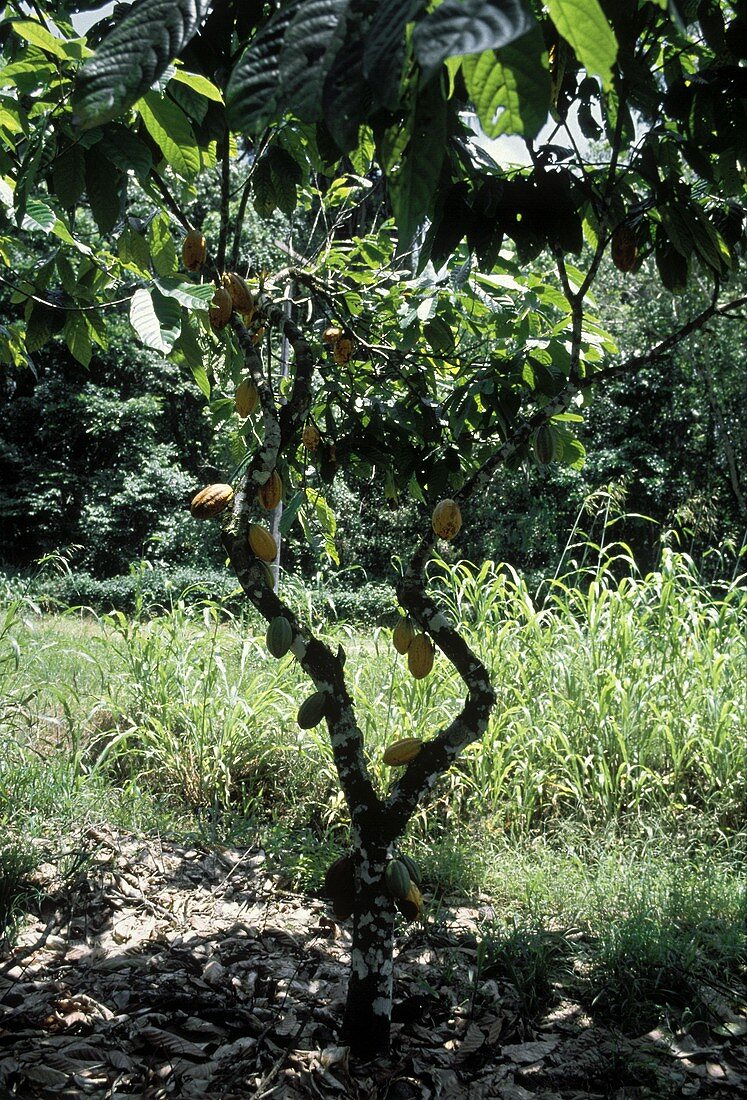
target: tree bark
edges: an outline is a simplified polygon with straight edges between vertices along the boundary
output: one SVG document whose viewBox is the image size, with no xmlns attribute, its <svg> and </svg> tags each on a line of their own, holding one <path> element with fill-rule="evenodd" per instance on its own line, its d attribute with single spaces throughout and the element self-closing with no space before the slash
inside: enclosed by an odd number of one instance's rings
<svg viewBox="0 0 747 1100">
<path fill-rule="evenodd" d="M 394 904 L 385 887 L 383 870 L 390 850 L 384 846 L 363 844 L 361 848 L 357 872 L 350 974 L 342 1031 L 343 1041 L 350 1046 L 352 1056 L 365 1061 L 385 1053 L 389 1050 L 392 1001 Z"/>
</svg>

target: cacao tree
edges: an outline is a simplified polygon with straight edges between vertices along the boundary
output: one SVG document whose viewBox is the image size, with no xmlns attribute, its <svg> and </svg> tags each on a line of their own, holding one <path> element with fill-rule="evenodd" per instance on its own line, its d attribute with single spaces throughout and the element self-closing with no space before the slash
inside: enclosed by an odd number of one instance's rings
<svg viewBox="0 0 747 1100">
<path fill-rule="evenodd" d="M 706 0 L 287 0 L 143 0 L 95 20 L 96 0 L 40 2 L 29 9 L 9 2 L 3 14 L 0 116 L 0 276 L 18 311 L 0 333 L 4 361 L 23 367 L 49 339 L 61 339 L 84 365 L 105 342 L 107 313 L 126 308 L 137 338 L 192 373 L 235 462 L 220 484 L 198 494 L 193 513 L 220 521 L 222 542 L 246 597 L 267 621 L 270 652 L 292 652 L 310 678 L 310 696 L 298 712 L 302 729 L 325 720 L 351 823 L 351 852 L 327 877 L 339 913 L 353 918 L 352 960 L 342 1036 L 362 1058 L 388 1046 L 392 990 L 392 938 L 397 905 L 409 920 L 421 913 L 416 868 L 396 847 L 415 809 L 464 749 L 484 733 L 496 700 L 488 672 L 429 592 L 425 571 L 441 536 L 469 539 L 469 502 L 508 464 L 584 461 L 577 431 L 595 388 L 656 363 L 683 338 L 743 309 L 747 300 L 727 292 L 744 243 L 746 5 Z M 323 492 L 340 466 L 381 483 L 391 506 L 408 494 L 422 507 L 422 534 L 395 589 L 404 616 L 394 639 L 417 679 L 439 662 L 451 662 L 465 685 L 464 705 L 445 727 L 391 748 L 388 759 L 398 769 L 388 791 L 376 789 L 346 678 L 344 651 L 334 652 L 297 618 L 266 572 L 276 546 L 261 522 L 281 490 L 285 496 L 281 533 L 300 528 L 335 558 L 335 519 Z M 688 320 L 647 347 L 617 348 L 594 313 L 593 286 L 605 252 L 633 287 L 640 271 L 654 268 L 667 293 L 681 294 L 694 267 L 707 274 L 712 292 Z M 284 270 L 262 271 L 241 243 L 248 204 L 265 217 L 280 211 L 293 229 Z M 196 184 L 207 173 L 218 181 L 215 217 L 195 202 Z M 520 141 L 519 163 L 509 159 L 507 137 Z"/>
</svg>

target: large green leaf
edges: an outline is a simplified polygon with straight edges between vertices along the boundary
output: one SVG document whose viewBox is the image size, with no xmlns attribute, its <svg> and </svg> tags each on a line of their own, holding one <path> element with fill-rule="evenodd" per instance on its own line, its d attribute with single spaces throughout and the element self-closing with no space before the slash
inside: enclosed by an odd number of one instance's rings
<svg viewBox="0 0 747 1100">
<path fill-rule="evenodd" d="M 282 85 L 282 100 L 304 121 L 315 121 L 321 116 L 322 98 L 324 82 L 344 38 L 346 25 L 346 17 L 349 0 L 305 0 L 291 22 L 284 39 L 280 62 L 280 77 Z"/>
<path fill-rule="evenodd" d="M 235 66 L 228 83 L 226 94 L 229 122 L 232 127 L 246 133 L 258 131 L 272 118 L 278 104 L 280 89 L 280 54 L 286 31 L 300 4 L 300 0 L 296 0 L 277 13 L 250 44 Z"/>
<path fill-rule="evenodd" d="M 508 44 L 526 32 L 535 22 L 528 5 L 521 0 L 444 0 L 441 4 L 417 25 L 413 34 L 413 44 L 416 57 L 427 77 L 431 76 L 448 57 L 482 53 L 488 49 L 497 49 Z"/>
<path fill-rule="evenodd" d="M 408 245 L 422 222 L 429 215 L 440 176 L 447 135 L 447 106 L 442 96 L 438 82 L 431 82 L 418 96 L 409 132 L 410 138 L 399 168 L 390 182 L 390 194 L 402 246 Z"/>
<path fill-rule="evenodd" d="M 489 137 L 494 138 L 506 133 L 523 135 L 528 138 L 534 138 L 546 122 L 550 106 L 551 89 L 549 75 L 544 57 L 544 42 L 540 30 L 536 28 L 516 42 L 496 52 L 491 50 L 464 58 L 462 66 L 469 94 L 475 105 L 481 126 Z"/>
<path fill-rule="evenodd" d="M 123 204 L 122 174 L 101 154 L 97 145 L 86 151 L 85 166 L 86 189 L 92 213 L 100 232 L 104 235 L 108 234 L 119 219 Z"/>
<path fill-rule="evenodd" d="M 142 288 L 135 291 L 132 298 L 130 308 L 130 323 L 144 345 L 160 352 L 167 351 L 161 333 L 161 327 L 153 303 L 151 295 L 147 290 Z"/>
<path fill-rule="evenodd" d="M 192 179 L 199 172 L 201 164 L 200 153 L 189 121 L 183 111 L 172 100 L 155 92 L 148 92 L 139 103 L 139 109 L 145 127 L 161 149 L 165 158 L 177 174 L 188 180 Z"/>
<path fill-rule="evenodd" d="M 559 33 L 572 47 L 578 59 L 589 73 L 600 76 L 606 86 L 610 84 L 612 67 L 617 55 L 617 40 L 597 0 L 546 0 L 547 9 Z"/>
<path fill-rule="evenodd" d="M 363 73 L 372 86 L 380 102 L 393 109 L 398 101 L 400 83 L 406 50 L 405 28 L 423 5 L 424 0 L 383 0 L 378 5 L 365 39 L 363 57 Z"/>
<path fill-rule="evenodd" d="M 67 148 L 55 158 L 52 167 L 52 180 L 55 194 L 64 207 L 69 208 L 74 207 L 83 192 L 85 185 L 85 171 L 84 152 L 79 144 L 73 144 Z"/>
<path fill-rule="evenodd" d="M 119 24 L 104 39 L 92 58 L 85 62 L 78 74 L 73 101 L 75 116 L 84 126 L 91 126 L 121 114 L 153 85 L 196 32 L 210 5 L 210 0 L 140 0 L 129 8 Z"/>
</svg>

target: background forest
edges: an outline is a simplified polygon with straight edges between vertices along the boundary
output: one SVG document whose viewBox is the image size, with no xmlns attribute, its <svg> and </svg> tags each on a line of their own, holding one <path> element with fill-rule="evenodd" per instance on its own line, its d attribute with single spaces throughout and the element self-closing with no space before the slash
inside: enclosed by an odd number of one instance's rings
<svg viewBox="0 0 747 1100">
<path fill-rule="evenodd" d="M 192 585 L 227 596 L 234 588 L 217 541 L 190 519 L 188 505 L 196 489 L 230 465 L 228 433 L 216 432 L 200 390 L 174 363 L 137 344 L 121 306 L 119 318 L 109 315 L 105 346 L 93 346 L 86 367 L 58 340 L 37 349 L 29 370 L 2 364 L 0 431 L 0 561 L 7 575 L 22 579 L 48 554 L 65 561 L 64 575 L 48 567 L 35 586 L 66 603 L 132 607 L 136 585 L 128 567 L 144 559 L 154 566 L 145 583 L 154 600 L 164 600 L 166 590 Z M 625 542 L 643 571 L 656 564 L 662 537 L 671 537 L 698 560 L 725 552 L 724 564 L 710 560 L 706 574 L 731 573 L 747 527 L 744 474 L 747 463 L 747 419 L 744 415 L 747 360 L 738 316 L 694 335 L 636 378 L 616 380 L 590 407 L 583 433 L 587 456 L 582 469 L 529 464 L 505 473 L 475 505 L 469 545 L 459 552 L 477 564 L 486 559 L 508 562 L 533 582 L 555 573 L 574 529 L 600 539 L 605 517 L 616 519 L 613 538 Z M 416 523 L 415 502 L 386 500 L 380 480 L 354 480 L 342 468 L 329 492 L 331 504 L 346 517 L 335 538 L 342 571 L 330 568 L 320 540 L 318 553 L 298 536 L 283 545 L 282 568 L 335 591 L 335 608 L 340 614 L 375 618 L 390 608 L 391 598 L 377 586 L 391 578 L 392 560 L 412 539 Z M 708 287 L 695 283 L 677 298 L 661 287 L 654 271 L 639 274 L 634 285 L 608 261 L 597 289 L 597 307 L 612 335 L 629 347 L 644 347 L 707 302 Z M 244 248 L 261 271 L 283 269 L 294 242 L 304 253 L 314 245 L 310 211 L 297 213 L 293 224 L 279 212 L 268 222 L 250 213 Z M 208 191 L 198 201 L 207 232 L 212 226 Z M 9 292 L 3 292 L 2 307 L 8 320 L 16 316 Z"/>
</svg>

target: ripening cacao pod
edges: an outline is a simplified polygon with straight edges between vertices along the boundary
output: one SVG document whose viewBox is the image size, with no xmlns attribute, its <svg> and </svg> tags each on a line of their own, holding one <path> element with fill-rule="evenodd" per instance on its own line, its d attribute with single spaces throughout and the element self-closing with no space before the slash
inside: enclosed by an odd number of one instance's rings
<svg viewBox="0 0 747 1100">
<path fill-rule="evenodd" d="M 336 364 L 341 365 L 347 364 L 351 359 L 353 355 L 353 342 L 348 337 L 342 336 L 333 344 L 333 357 Z"/>
<path fill-rule="evenodd" d="M 354 893 L 355 885 L 355 865 L 353 857 L 349 854 L 345 854 L 333 862 L 326 871 L 324 881 L 324 891 L 328 897 L 333 898 L 341 894 L 349 894 Z"/>
<path fill-rule="evenodd" d="M 244 315 L 253 315 L 255 307 L 254 297 L 245 280 L 235 272 L 229 272 L 222 275 L 222 284 L 231 296 L 233 307 L 236 311 Z"/>
<path fill-rule="evenodd" d="M 207 252 L 205 237 L 197 230 L 191 229 L 187 234 L 182 245 L 182 257 L 185 268 L 191 272 L 195 272 L 201 269 L 205 261 Z"/>
<path fill-rule="evenodd" d="M 396 899 L 406 899 L 410 889 L 411 881 L 408 869 L 403 862 L 397 859 L 393 859 L 387 862 L 385 870 L 385 883 L 390 896 Z"/>
<path fill-rule="evenodd" d="M 415 885 L 420 886 L 421 882 L 421 873 L 418 864 L 409 856 L 400 852 L 397 858 L 407 869 L 411 880 Z"/>
<path fill-rule="evenodd" d="M 462 519 L 459 505 L 452 499 L 443 499 L 436 506 L 432 515 L 432 527 L 437 536 L 446 540 L 452 539 L 460 530 L 462 523 Z"/>
<path fill-rule="evenodd" d="M 277 616 L 269 623 L 266 634 L 266 641 L 267 649 L 273 657 L 280 659 L 290 650 L 293 639 L 293 629 L 291 623 L 283 616 Z"/>
<path fill-rule="evenodd" d="M 236 390 L 235 397 L 235 407 L 237 412 L 240 417 L 245 418 L 252 414 L 258 406 L 259 402 L 259 394 L 257 389 L 253 382 L 245 378 L 239 385 Z"/>
<path fill-rule="evenodd" d="M 416 635 L 415 629 L 409 617 L 403 615 L 399 620 L 393 631 L 392 640 L 394 646 L 398 653 L 405 654 L 408 650 Z"/>
<path fill-rule="evenodd" d="M 318 430 L 313 424 L 308 424 L 303 428 L 302 439 L 303 443 L 309 451 L 314 451 L 318 446 L 321 438 Z"/>
<path fill-rule="evenodd" d="M 395 899 L 395 904 L 408 923 L 419 919 L 422 915 L 424 908 L 424 904 L 422 895 L 417 885 L 411 883 L 410 888 L 405 898 L 399 899 Z"/>
<path fill-rule="evenodd" d="M 190 506 L 191 515 L 198 519 L 208 519 L 216 517 L 230 505 L 234 495 L 233 489 L 230 485 L 218 483 L 204 488 L 193 497 Z"/>
<path fill-rule="evenodd" d="M 546 465 L 554 461 L 558 454 L 558 439 L 555 432 L 550 424 L 545 421 L 537 430 L 534 436 L 533 446 L 536 459 L 542 465 Z"/>
<path fill-rule="evenodd" d="M 415 679 L 421 679 L 425 677 L 431 672 L 434 662 L 434 647 L 429 637 L 421 632 L 414 638 L 407 652 L 408 670 Z"/>
<path fill-rule="evenodd" d="M 301 704 L 297 713 L 297 723 L 303 729 L 311 729 L 320 723 L 325 716 L 328 700 L 328 694 L 322 691 L 316 691 Z"/>
<path fill-rule="evenodd" d="M 341 328 L 334 326 L 330 326 L 323 332 L 323 340 L 329 344 L 334 344 L 342 337 L 343 333 Z"/>
<path fill-rule="evenodd" d="M 611 254 L 612 260 L 617 269 L 625 273 L 632 271 L 636 266 L 638 257 L 638 249 L 635 234 L 630 226 L 622 225 L 617 228 L 613 234 L 611 242 Z"/>
<path fill-rule="evenodd" d="M 383 764 L 393 767 L 405 765 L 412 761 L 421 751 L 423 743 L 420 738 L 405 738 L 393 743 L 387 747 L 383 755 Z"/>
<path fill-rule="evenodd" d="M 225 328 L 230 318 L 233 311 L 233 303 L 230 295 L 226 289 L 222 286 L 216 288 L 209 311 L 209 318 L 212 328 L 216 331 L 220 331 Z"/>
<path fill-rule="evenodd" d="M 249 528 L 249 543 L 253 552 L 257 557 L 266 562 L 273 562 L 277 556 L 277 545 L 271 533 L 265 528 L 258 524 L 251 524 Z"/>
<path fill-rule="evenodd" d="M 274 469 L 266 483 L 259 488 L 257 498 L 261 506 L 267 510 L 273 510 L 278 504 L 282 498 L 283 490 L 283 483 L 281 477 Z"/>
</svg>

